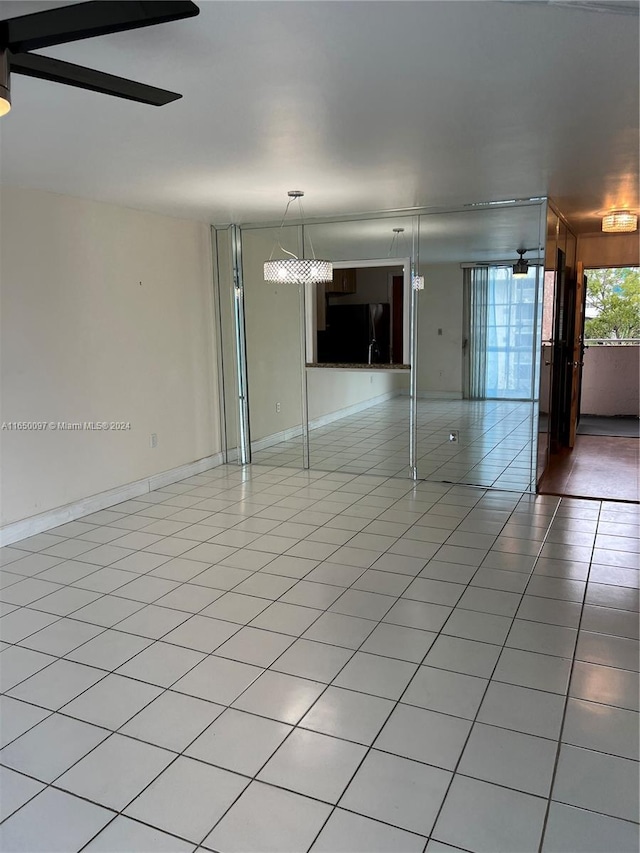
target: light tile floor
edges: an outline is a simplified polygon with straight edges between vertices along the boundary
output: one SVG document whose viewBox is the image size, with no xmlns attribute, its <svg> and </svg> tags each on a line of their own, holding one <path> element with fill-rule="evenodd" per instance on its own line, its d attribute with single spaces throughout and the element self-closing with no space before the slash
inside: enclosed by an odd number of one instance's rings
<svg viewBox="0 0 640 853">
<path fill-rule="evenodd" d="M 418 474 L 423 479 L 488 486 L 510 490 L 529 491 L 534 489 L 535 472 L 533 468 L 532 436 L 537 438 L 536 409 L 531 403 L 503 401 L 422 400 L 418 401 Z M 409 468 L 409 397 L 398 397 L 310 431 L 310 456 L 312 469 L 390 476 L 405 476 Z M 263 465 L 301 467 L 302 450 L 301 437 L 295 437 L 253 452 L 253 462 Z M 450 430 L 459 431 L 459 440 L 456 444 L 449 441 Z"/>
<path fill-rule="evenodd" d="M 1 549 L 0 844 L 2 851 L 136 853 L 208 850 L 220 853 L 365 853 L 472 851 L 476 853 L 623 853 L 638 850 L 638 506 L 562 499 L 376 476 L 224 466 Z"/>
</svg>

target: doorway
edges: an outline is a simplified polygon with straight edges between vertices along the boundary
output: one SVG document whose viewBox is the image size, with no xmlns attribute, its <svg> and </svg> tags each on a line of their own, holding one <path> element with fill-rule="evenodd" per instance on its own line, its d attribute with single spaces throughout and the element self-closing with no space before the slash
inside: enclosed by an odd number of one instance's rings
<svg viewBox="0 0 640 853">
<path fill-rule="evenodd" d="M 638 502 L 640 498 L 638 471 L 640 440 L 639 424 L 640 288 L 640 269 L 631 267 L 590 269 L 583 275 L 578 263 L 575 279 L 559 275 L 556 296 L 556 327 L 550 425 L 551 439 L 550 464 L 541 484 L 542 493 Z"/>
</svg>

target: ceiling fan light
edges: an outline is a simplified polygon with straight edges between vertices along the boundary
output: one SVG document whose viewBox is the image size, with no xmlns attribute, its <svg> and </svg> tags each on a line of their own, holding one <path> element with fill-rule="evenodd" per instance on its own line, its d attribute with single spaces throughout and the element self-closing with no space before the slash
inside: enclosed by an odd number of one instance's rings
<svg viewBox="0 0 640 853">
<path fill-rule="evenodd" d="M 602 220 L 602 231 L 606 233 L 623 233 L 636 231 L 638 226 L 638 216 L 626 210 L 620 210 L 618 211 L 613 211 L 604 216 Z"/>
<path fill-rule="evenodd" d="M 517 262 L 513 266 L 513 273 L 512 271 L 513 278 L 524 278 L 528 276 L 529 265 L 528 261 L 524 259 L 523 255 L 526 250 L 518 250 L 520 257 Z"/>
</svg>

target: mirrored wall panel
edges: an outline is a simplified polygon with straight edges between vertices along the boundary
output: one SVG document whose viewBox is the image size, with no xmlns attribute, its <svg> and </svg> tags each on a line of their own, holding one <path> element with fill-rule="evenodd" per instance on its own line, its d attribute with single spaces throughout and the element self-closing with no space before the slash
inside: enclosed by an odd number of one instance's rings
<svg viewBox="0 0 640 853">
<path fill-rule="evenodd" d="M 311 465 L 317 469 L 383 476 L 409 476 L 410 423 L 411 265 L 415 216 L 394 216 L 307 225 L 306 235 L 317 256 L 331 259 L 334 265 L 333 282 L 317 287 L 307 302 L 307 377 L 309 416 L 309 440 Z"/>
<path fill-rule="evenodd" d="M 417 402 L 417 462 L 418 477 L 522 491 L 531 489 L 535 480 L 534 455 L 537 410 L 540 298 L 544 249 L 541 233 L 544 204 L 477 207 L 420 217 L 420 271 L 426 286 L 418 293 Z M 514 273 L 514 266 L 522 256 L 521 270 Z"/>
<path fill-rule="evenodd" d="M 212 237 L 214 288 L 214 300 L 218 329 L 217 349 L 220 396 L 222 453 L 226 462 L 237 461 L 240 444 L 239 425 L 239 413 L 240 401 L 238 371 L 238 359 L 236 311 L 236 290 L 234 286 L 234 269 L 232 239 L 232 227 L 212 228 Z"/>
<path fill-rule="evenodd" d="M 299 286 L 294 284 L 273 284 L 264 282 L 264 263 L 272 257 L 283 257 L 281 246 L 286 250 L 297 254 L 299 250 L 299 227 L 242 229 L 242 270 L 244 297 L 250 436 L 253 463 L 278 466 L 289 465 L 299 468 L 303 466 L 303 432 L 301 324 Z"/>
<path fill-rule="evenodd" d="M 250 438 L 253 463 L 384 477 L 402 476 L 522 491 L 534 488 L 535 480 L 547 200 L 517 204 L 470 206 L 455 211 L 379 214 L 330 221 L 294 222 L 282 230 L 277 226 L 240 228 Z M 283 257 L 283 251 L 333 261 L 333 280 L 322 285 L 265 284 L 262 264 L 271 257 Z"/>
</svg>

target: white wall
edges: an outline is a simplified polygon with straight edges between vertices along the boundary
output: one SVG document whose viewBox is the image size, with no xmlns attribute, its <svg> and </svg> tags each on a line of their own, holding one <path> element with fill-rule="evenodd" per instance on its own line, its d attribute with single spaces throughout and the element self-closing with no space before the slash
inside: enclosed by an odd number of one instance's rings
<svg viewBox="0 0 640 853">
<path fill-rule="evenodd" d="M 210 232 L 207 225 L 40 191 L 6 188 L 1 195 L 1 410 L 1 421 L 130 421 L 131 430 L 118 432 L 0 431 L 1 524 L 7 524 L 211 455 L 219 451 L 217 387 L 212 309 Z M 150 449 L 151 432 L 158 434 L 158 448 Z"/>
<path fill-rule="evenodd" d="M 582 414 L 609 416 L 640 416 L 639 396 L 640 376 L 640 346 L 605 346 L 589 346 L 585 348 L 580 409 Z"/>
<path fill-rule="evenodd" d="M 418 395 L 435 396 L 440 392 L 445 396 L 462 396 L 463 290 L 463 271 L 459 264 L 424 264 L 420 266 L 420 274 L 425 276 L 425 289 L 418 293 Z M 438 329 L 442 329 L 442 335 L 438 335 Z"/>
<path fill-rule="evenodd" d="M 409 372 L 403 374 L 386 371 L 378 371 L 314 368 L 307 370 L 309 421 L 314 420 L 335 412 L 372 401 L 384 396 L 394 396 L 409 389 Z"/>
<path fill-rule="evenodd" d="M 246 343 L 251 439 L 254 442 L 301 424 L 301 390 L 300 315 L 298 285 L 265 283 L 263 265 L 269 257 L 279 233 L 278 228 L 263 228 L 242 231 L 242 261 L 244 288 Z M 296 228 L 285 227 L 281 236 L 282 243 L 290 252 L 296 248 Z"/>
</svg>

